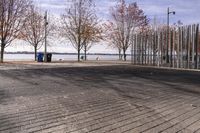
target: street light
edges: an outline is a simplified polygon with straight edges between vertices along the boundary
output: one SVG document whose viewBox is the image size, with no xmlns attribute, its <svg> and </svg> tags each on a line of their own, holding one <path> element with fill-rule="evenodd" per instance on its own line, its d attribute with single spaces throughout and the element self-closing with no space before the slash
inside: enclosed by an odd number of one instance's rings
<svg viewBox="0 0 200 133">
<path fill-rule="evenodd" d="M 171 14 L 175 15 L 175 11 L 170 11 L 169 7 L 168 6 L 167 14 L 167 63 L 169 63 L 169 53 L 168 52 L 169 52 L 168 48 L 169 44 L 169 15 Z M 173 47 L 171 42 L 171 50 L 170 48 L 171 54 L 171 66 L 172 64 L 172 47 Z"/>
</svg>

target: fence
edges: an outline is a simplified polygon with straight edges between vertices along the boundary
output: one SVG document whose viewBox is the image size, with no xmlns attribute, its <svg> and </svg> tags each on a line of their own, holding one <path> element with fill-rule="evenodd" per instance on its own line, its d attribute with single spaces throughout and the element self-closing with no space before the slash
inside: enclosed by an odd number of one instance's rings
<svg viewBox="0 0 200 133">
<path fill-rule="evenodd" d="M 132 64 L 142 65 L 161 66 L 177 68 L 194 69 L 199 69 L 200 67 L 200 55 L 199 34 L 199 24 L 195 24 L 193 25 L 178 27 L 174 27 L 158 29 L 152 32 L 140 34 L 137 34 L 134 36 L 132 48 Z"/>
</svg>

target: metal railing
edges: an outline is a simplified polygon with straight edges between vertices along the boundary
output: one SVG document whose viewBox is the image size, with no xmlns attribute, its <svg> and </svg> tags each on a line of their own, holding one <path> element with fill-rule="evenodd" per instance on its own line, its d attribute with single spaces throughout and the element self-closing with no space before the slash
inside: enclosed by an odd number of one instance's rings
<svg viewBox="0 0 200 133">
<path fill-rule="evenodd" d="M 158 67 L 162 66 L 174 68 L 196 69 L 200 69 L 200 55 L 199 28 L 199 24 L 195 24 L 193 25 L 178 27 L 172 27 L 168 32 L 166 28 L 160 28 L 154 31 L 151 31 L 147 33 L 143 33 L 137 34 L 134 36 L 131 55 L 132 64 L 143 65 L 158 66 Z M 167 53 L 168 50 L 168 55 Z"/>
</svg>

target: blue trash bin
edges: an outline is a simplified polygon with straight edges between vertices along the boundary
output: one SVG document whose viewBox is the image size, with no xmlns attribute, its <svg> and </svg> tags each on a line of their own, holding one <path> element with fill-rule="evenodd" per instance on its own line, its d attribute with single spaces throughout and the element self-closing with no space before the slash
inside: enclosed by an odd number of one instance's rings
<svg viewBox="0 0 200 133">
<path fill-rule="evenodd" d="M 39 62 L 43 62 L 43 60 L 44 54 L 42 53 L 38 53 L 37 58 L 38 63 Z"/>
</svg>

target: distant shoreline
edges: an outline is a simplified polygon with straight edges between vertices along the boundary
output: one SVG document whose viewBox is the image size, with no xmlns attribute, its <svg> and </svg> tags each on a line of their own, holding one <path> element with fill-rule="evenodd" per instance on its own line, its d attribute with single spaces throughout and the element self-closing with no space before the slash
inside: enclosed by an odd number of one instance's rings
<svg viewBox="0 0 200 133">
<path fill-rule="evenodd" d="M 114 54 L 104 53 L 89 53 L 86 55 L 103 55 L 114 56 L 118 56 L 118 54 Z M 5 54 L 34 54 L 34 52 L 5 52 Z M 77 55 L 77 53 L 62 53 L 52 52 L 48 52 L 56 55 Z M 130 56 L 132 54 L 127 54 L 127 56 Z M 81 53 L 81 55 L 84 55 L 84 53 Z M 37 52 L 40 53 L 42 52 Z"/>
</svg>

